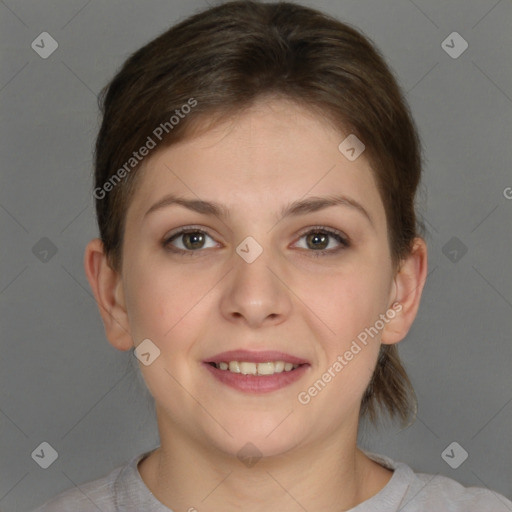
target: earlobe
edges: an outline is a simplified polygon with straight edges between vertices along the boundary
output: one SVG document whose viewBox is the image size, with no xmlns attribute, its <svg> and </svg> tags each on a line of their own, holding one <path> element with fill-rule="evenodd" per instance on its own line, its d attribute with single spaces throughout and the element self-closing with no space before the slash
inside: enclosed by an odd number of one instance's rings
<svg viewBox="0 0 512 512">
<path fill-rule="evenodd" d="M 392 303 L 398 303 L 400 307 L 393 305 L 396 314 L 394 316 L 385 327 L 382 333 L 381 340 L 382 344 L 392 344 L 397 343 L 403 339 L 407 334 L 416 316 L 419 306 L 423 289 L 427 274 L 427 249 L 425 241 L 421 238 L 417 237 L 414 241 L 411 252 L 401 263 L 399 271 L 396 274 L 394 280 L 394 295 Z"/>
<path fill-rule="evenodd" d="M 126 351 L 132 347 L 133 343 L 130 332 L 128 318 L 124 298 L 123 284 L 119 273 L 110 267 L 101 239 L 96 238 L 87 243 L 84 258 L 84 268 L 100 312 L 104 326 L 107 338 L 112 345 L 119 350 Z"/>
</svg>

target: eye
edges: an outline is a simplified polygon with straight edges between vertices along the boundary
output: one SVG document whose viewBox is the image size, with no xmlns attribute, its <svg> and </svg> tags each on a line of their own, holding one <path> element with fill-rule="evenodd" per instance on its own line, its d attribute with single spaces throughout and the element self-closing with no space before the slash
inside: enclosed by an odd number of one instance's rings
<svg viewBox="0 0 512 512">
<path fill-rule="evenodd" d="M 302 234 L 299 240 L 304 240 L 301 247 L 299 244 L 298 247 L 308 250 L 313 253 L 314 256 L 333 254 L 345 248 L 349 247 L 349 243 L 345 235 L 337 230 L 321 227 L 315 227 Z"/>
<path fill-rule="evenodd" d="M 184 253 L 191 253 L 196 252 L 201 249 L 211 248 L 216 246 L 216 242 L 204 231 L 196 228 L 184 228 L 164 240 L 163 245 L 165 248 L 175 252 Z M 208 244 L 207 239 L 212 241 Z"/>
<path fill-rule="evenodd" d="M 299 241 L 305 240 L 300 244 L 296 244 L 299 248 L 309 250 L 308 252 L 315 256 L 334 254 L 350 245 L 346 236 L 342 233 L 336 230 L 319 226 L 310 229 L 301 235 Z M 201 229 L 192 227 L 187 227 L 173 233 L 162 242 L 164 248 L 173 252 L 182 254 L 193 255 L 197 254 L 202 249 L 212 248 L 218 246 L 211 236 Z"/>
</svg>

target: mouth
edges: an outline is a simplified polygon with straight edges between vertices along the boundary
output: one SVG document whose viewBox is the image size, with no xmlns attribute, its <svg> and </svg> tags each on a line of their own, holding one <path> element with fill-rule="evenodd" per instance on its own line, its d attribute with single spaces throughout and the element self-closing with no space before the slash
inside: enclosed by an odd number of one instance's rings
<svg viewBox="0 0 512 512">
<path fill-rule="evenodd" d="M 265 393 L 277 390 L 289 385 L 301 378 L 311 365 L 305 360 L 285 353 L 273 351 L 259 352 L 253 352 L 245 351 L 232 351 L 221 353 L 202 362 L 206 368 L 219 382 L 243 392 L 254 393 Z"/>
<path fill-rule="evenodd" d="M 279 373 L 292 371 L 299 367 L 300 365 L 282 361 L 271 361 L 258 363 L 246 361 L 224 361 L 217 363 L 211 362 L 209 364 L 222 371 L 228 371 L 232 373 L 239 373 L 245 375 L 252 375 L 256 376 L 267 375 L 273 375 Z"/>
</svg>

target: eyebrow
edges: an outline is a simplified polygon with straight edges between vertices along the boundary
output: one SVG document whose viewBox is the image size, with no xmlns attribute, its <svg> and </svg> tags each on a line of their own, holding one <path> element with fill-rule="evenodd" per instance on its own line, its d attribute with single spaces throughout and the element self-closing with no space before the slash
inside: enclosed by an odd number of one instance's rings
<svg viewBox="0 0 512 512">
<path fill-rule="evenodd" d="M 281 212 L 279 221 L 290 216 L 296 216 L 314 212 L 333 206 L 342 206 L 350 208 L 360 213 L 374 226 L 373 220 L 365 208 L 359 203 L 353 199 L 343 195 L 334 195 L 323 197 L 309 197 L 305 199 L 295 201 L 284 207 Z M 196 199 L 189 199 L 170 194 L 160 199 L 149 208 L 144 215 L 145 217 L 159 209 L 173 205 L 178 205 L 200 214 L 211 215 L 223 220 L 229 218 L 229 210 L 224 206 L 214 202 L 207 201 Z"/>
</svg>

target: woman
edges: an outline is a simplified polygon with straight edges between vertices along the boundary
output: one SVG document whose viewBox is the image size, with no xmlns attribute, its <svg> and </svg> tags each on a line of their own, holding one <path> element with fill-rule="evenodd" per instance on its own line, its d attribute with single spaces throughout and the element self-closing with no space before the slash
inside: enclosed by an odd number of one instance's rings
<svg viewBox="0 0 512 512">
<path fill-rule="evenodd" d="M 357 448 L 359 419 L 387 413 L 405 423 L 415 414 L 414 393 L 395 346 L 405 337 L 417 313 L 427 272 L 427 247 L 418 230 L 413 200 L 421 176 L 420 140 L 398 85 L 378 52 L 359 32 L 314 10 L 288 3 L 275 4 L 243 1 L 213 7 L 176 25 L 132 55 L 104 91 L 102 124 L 97 141 L 94 190 L 100 237 L 87 244 L 85 269 L 100 310 L 109 342 L 120 350 L 134 349 L 145 383 L 155 400 L 160 439 L 159 448 L 137 456 L 101 479 L 66 492 L 37 510 L 209 511 L 258 510 L 449 511 L 509 510 L 512 502 L 484 488 L 467 488 L 448 478 L 413 472 L 408 465 Z"/>
</svg>

